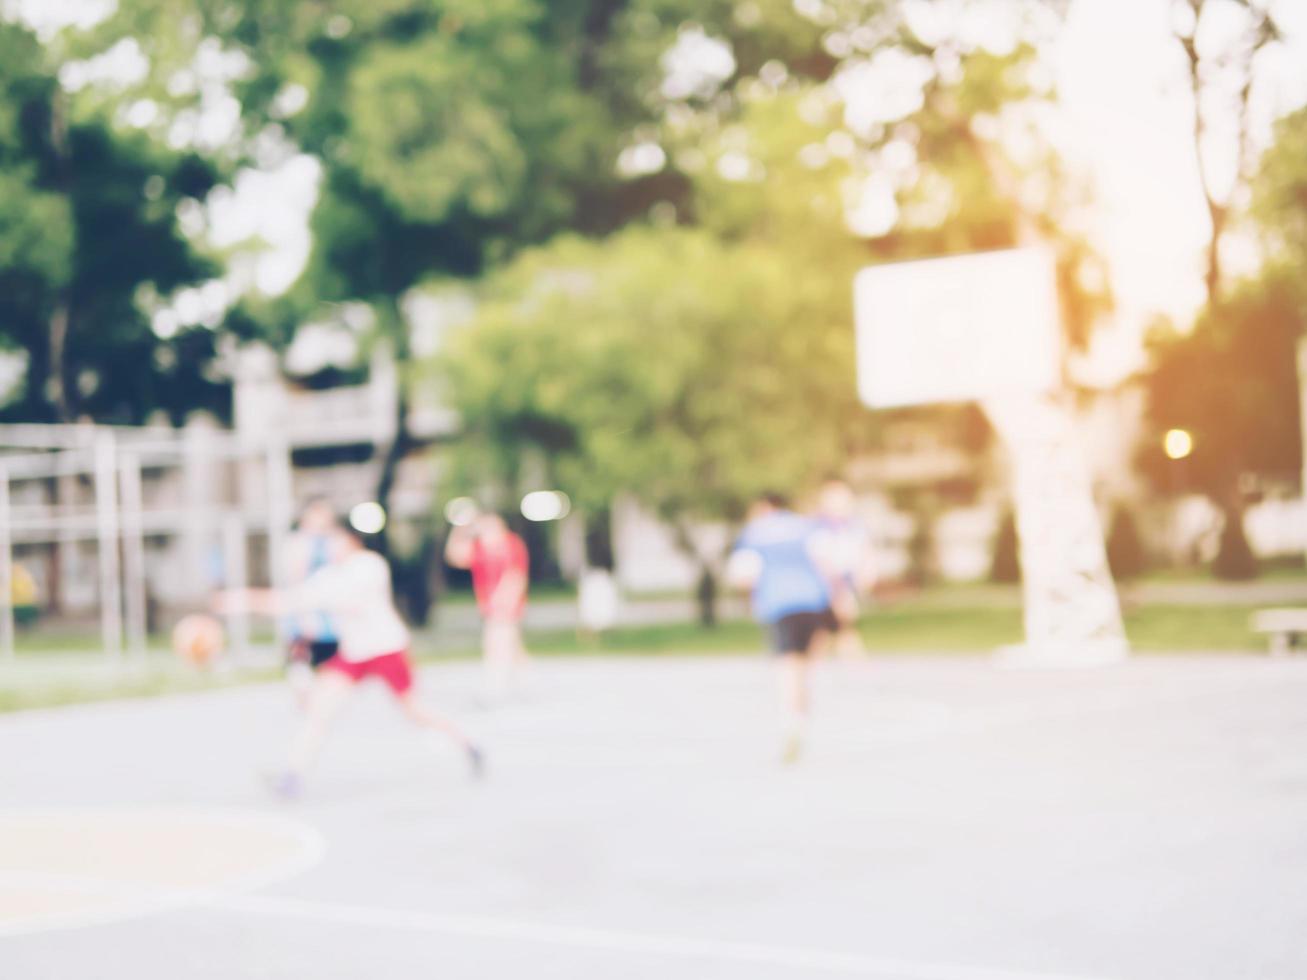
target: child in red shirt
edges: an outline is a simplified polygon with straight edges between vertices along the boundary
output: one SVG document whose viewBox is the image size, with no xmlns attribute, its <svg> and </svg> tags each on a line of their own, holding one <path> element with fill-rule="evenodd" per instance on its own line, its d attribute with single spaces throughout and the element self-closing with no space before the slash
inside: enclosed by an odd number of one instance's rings
<svg viewBox="0 0 1307 980">
<path fill-rule="evenodd" d="M 481 514 L 469 525 L 453 528 L 446 549 L 446 560 L 454 567 L 470 569 L 477 601 L 483 620 L 482 646 L 489 698 L 497 700 L 503 697 L 517 673 L 527 665 L 527 654 L 522 637 L 521 622 L 525 612 L 529 578 L 529 556 L 524 541 L 509 529 L 504 520 L 497 514 Z"/>
</svg>

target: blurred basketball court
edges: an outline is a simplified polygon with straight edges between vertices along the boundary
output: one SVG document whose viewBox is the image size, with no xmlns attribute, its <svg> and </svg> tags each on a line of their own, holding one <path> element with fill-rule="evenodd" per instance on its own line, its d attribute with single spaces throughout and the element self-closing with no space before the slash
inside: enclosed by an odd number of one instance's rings
<svg viewBox="0 0 1307 980">
<path fill-rule="evenodd" d="M 1011 671 L 972 657 L 889 658 L 824 668 L 811 754 L 795 769 L 776 764 L 771 678 L 761 657 L 545 660 L 529 701 L 492 712 L 475 712 L 476 666 L 462 663 L 428 668 L 423 681 L 433 701 L 466 717 L 491 748 L 490 780 L 470 785 L 451 749 L 416 744 L 379 689 L 363 693 L 334 738 L 302 804 L 271 804 L 256 777 L 276 756 L 295 717 L 289 692 L 281 685 L 26 713 L 0 717 L 0 964 L 14 978 L 101 976 L 106 962 L 135 977 L 740 978 L 855 976 L 892 980 L 1226 980 L 1241 976 L 1289 980 L 1307 975 L 1307 834 L 1307 661 L 1168 656 L 1140 657 L 1103 671 Z"/>
</svg>

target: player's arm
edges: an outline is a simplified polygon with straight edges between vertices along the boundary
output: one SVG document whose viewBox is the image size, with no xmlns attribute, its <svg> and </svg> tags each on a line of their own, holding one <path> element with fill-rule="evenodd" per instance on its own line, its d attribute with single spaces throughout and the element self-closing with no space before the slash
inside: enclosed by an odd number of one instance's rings
<svg viewBox="0 0 1307 980">
<path fill-rule="evenodd" d="M 223 615 L 251 614 L 269 616 L 279 616 L 289 611 L 283 597 L 277 590 L 262 588 L 247 588 L 222 590 L 214 594 L 211 601 L 212 612 Z"/>
<path fill-rule="evenodd" d="M 367 593 L 360 575 L 367 570 L 360 568 L 351 562 L 344 565 L 331 565 L 319 569 L 297 586 L 282 593 L 281 598 L 285 611 L 298 614 L 321 613 L 348 613 L 363 601 L 360 596 Z"/>
<path fill-rule="evenodd" d="M 747 591 L 755 585 L 761 573 L 763 562 L 761 554 L 752 548 L 738 546 L 729 556 L 725 571 L 725 578 L 727 585 L 741 591 Z"/>
<path fill-rule="evenodd" d="M 303 583 L 288 589 L 251 588 L 221 591 L 214 596 L 213 611 L 224 614 L 248 613 L 257 615 L 278 616 L 347 610 L 352 605 L 356 591 L 351 579 L 339 569 L 329 566 L 312 573 Z"/>
<path fill-rule="evenodd" d="M 452 567 L 466 569 L 470 567 L 473 559 L 474 533 L 470 526 L 453 526 L 446 542 L 444 553 L 445 561 Z"/>
<path fill-rule="evenodd" d="M 819 529 L 808 536 L 805 545 L 809 557 L 819 572 L 828 582 L 835 584 L 840 580 L 842 574 L 834 540 L 829 532 Z"/>
<path fill-rule="evenodd" d="M 303 538 L 302 534 L 297 533 L 291 540 L 285 565 L 286 581 L 290 583 L 297 583 L 302 581 L 310 574 L 310 550 Z"/>
<path fill-rule="evenodd" d="M 871 594 L 879 583 L 880 578 L 874 555 L 869 544 L 864 544 L 858 559 L 854 572 L 854 578 L 855 586 L 861 594 Z"/>
</svg>

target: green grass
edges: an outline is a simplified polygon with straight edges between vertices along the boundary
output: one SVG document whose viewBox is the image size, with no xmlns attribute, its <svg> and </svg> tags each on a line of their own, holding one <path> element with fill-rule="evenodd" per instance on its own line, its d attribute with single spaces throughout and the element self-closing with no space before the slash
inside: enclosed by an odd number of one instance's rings
<svg viewBox="0 0 1307 980">
<path fill-rule="evenodd" d="M 21 656 L 29 655 L 94 654 L 101 651 L 99 634 L 94 626 L 41 623 L 38 627 L 19 630 L 16 637 L 16 652 Z M 168 634 L 156 633 L 149 637 L 147 648 L 150 655 L 163 659 L 171 657 L 171 642 Z M 251 630 L 251 640 L 256 645 L 266 645 L 273 642 L 276 634 L 271 627 L 261 624 Z"/>
<path fill-rule="evenodd" d="M 1145 652 L 1238 651 L 1265 651 L 1267 644 L 1266 638 L 1252 631 L 1249 624 L 1252 613 L 1261 606 L 1232 605 L 1228 606 L 1156 605 L 1126 611 L 1127 632 L 1134 649 Z"/>
<path fill-rule="evenodd" d="M 115 670 L 96 650 L 97 640 L 92 631 L 44 630 L 22 635 L 16 664 L 0 668 L 0 712 L 36 707 L 214 689 L 272 679 L 279 673 L 273 669 L 251 669 L 226 674 L 193 670 L 165 653 L 152 655 L 147 667 L 126 666 Z M 867 616 L 861 631 L 871 652 L 920 654 L 937 653 L 984 654 L 1022 639 L 1021 610 L 1006 594 L 955 589 L 944 592 L 929 592 L 874 610 Z M 572 630 L 535 631 L 527 635 L 532 652 L 542 656 L 631 655 L 759 654 L 767 646 L 763 631 L 752 623 L 730 620 L 711 630 L 688 622 L 616 629 L 594 639 L 579 638 Z M 1264 651 L 1266 642 L 1248 628 L 1252 605 L 1156 605 L 1129 609 L 1126 615 L 1127 630 L 1134 649 L 1140 652 Z M 423 660 L 474 657 L 477 651 L 474 637 L 452 639 L 420 633 L 414 649 Z"/>
<path fill-rule="evenodd" d="M 1231 584 L 1215 576 L 1209 566 L 1158 568 L 1148 570 L 1139 576 L 1118 583 L 1127 587 L 1132 584 L 1205 584 Z M 1285 556 L 1260 560 L 1258 576 L 1251 582 L 1295 582 L 1307 580 L 1307 565 L 1300 556 Z"/>
<path fill-rule="evenodd" d="M 1005 645 L 1019 643 L 1023 637 L 1022 611 L 1012 607 L 936 608 L 929 604 L 878 610 L 866 618 L 861 630 L 868 650 L 885 653 L 987 653 Z M 711 630 L 695 624 L 672 624 L 616 629 L 595 640 L 579 639 L 572 631 L 550 631 L 527 635 L 532 652 L 544 655 L 627 654 L 661 655 L 756 652 L 765 648 L 766 639 L 762 630 L 750 622 L 726 622 Z M 1150 606 L 1126 613 L 1126 628 L 1133 648 L 1141 652 L 1261 651 L 1266 642 L 1249 628 L 1251 606 Z M 447 650 L 444 655 L 472 654 L 472 647 Z"/>
<path fill-rule="evenodd" d="M 767 638 L 762 628 L 748 621 L 727 621 L 711 629 L 695 624 L 664 624 L 616 629 L 596 638 L 580 638 L 572 631 L 528 632 L 527 643 L 534 655 L 690 655 L 720 653 L 754 654 L 766 648 Z M 989 651 L 1002 644 L 1016 642 L 1021 636 L 1020 611 L 1009 609 L 976 609 L 942 612 L 924 609 L 878 613 L 869 619 L 862 631 L 869 650 L 888 652 L 956 652 Z M 449 652 L 452 656 L 465 652 L 458 648 Z"/>
<path fill-rule="evenodd" d="M 64 655 L 24 659 L 0 672 L 0 713 L 36 708 L 168 694 L 214 690 L 273 679 L 279 672 L 266 669 L 245 669 L 226 672 L 202 671 L 158 657 L 149 665 L 113 668 L 101 655 Z"/>
<path fill-rule="evenodd" d="M 578 597 L 576 583 L 564 581 L 534 582 L 530 588 L 530 596 L 535 599 L 548 600 L 574 600 Z M 444 604 L 456 606 L 470 606 L 476 602 L 475 594 L 469 586 L 468 587 L 450 588 L 440 593 L 436 600 L 437 606 Z"/>
<path fill-rule="evenodd" d="M 18 631 L 16 638 L 16 651 L 20 656 L 35 655 L 55 655 L 67 653 L 91 654 L 99 650 L 99 634 L 91 627 L 70 627 L 42 624 L 39 628 Z M 149 649 L 152 654 L 166 650 L 166 639 L 160 636 L 150 638 Z"/>
</svg>

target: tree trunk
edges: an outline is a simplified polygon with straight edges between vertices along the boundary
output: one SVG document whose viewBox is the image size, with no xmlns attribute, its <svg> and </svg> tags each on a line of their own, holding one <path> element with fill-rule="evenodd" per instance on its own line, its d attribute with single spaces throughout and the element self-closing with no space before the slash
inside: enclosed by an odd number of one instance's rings
<svg viewBox="0 0 1307 980">
<path fill-rule="evenodd" d="M 1207 201 L 1211 224 L 1211 234 L 1207 244 L 1206 267 L 1204 278 L 1205 290 L 1209 308 L 1218 309 L 1222 299 L 1222 276 L 1221 247 L 1227 222 L 1228 210 L 1209 197 Z"/>
<path fill-rule="evenodd" d="M 1186 56 L 1192 97 L 1194 101 L 1192 125 L 1192 139 L 1200 182 L 1211 225 L 1206 247 L 1206 263 L 1204 283 L 1208 307 L 1213 309 L 1220 303 L 1221 277 L 1220 249 L 1225 223 L 1225 208 L 1217 199 L 1204 153 L 1204 144 L 1207 128 L 1202 106 L 1203 85 L 1200 58 L 1194 36 L 1177 35 Z M 1194 34 L 1202 17 L 1205 0 L 1189 0 L 1194 14 Z"/>
<path fill-rule="evenodd" d="M 396 297 L 386 297 L 379 310 L 382 332 L 391 342 L 396 368 L 397 391 L 395 405 L 394 434 L 382 457 L 376 492 L 376 500 L 389 516 L 390 500 L 396 480 L 399 464 L 415 445 L 409 426 L 410 402 L 405 375 L 411 356 L 406 325 Z M 377 538 L 378 549 L 387 557 L 390 553 L 389 520 Z"/>
<path fill-rule="evenodd" d="M 708 628 L 714 628 L 718 625 L 717 606 L 718 589 L 716 575 L 711 563 L 701 555 L 693 540 L 688 528 L 682 520 L 672 520 L 674 538 L 678 548 L 698 565 L 700 572 L 695 591 L 699 623 Z"/>
<path fill-rule="evenodd" d="M 612 572 L 615 568 L 615 564 L 612 535 L 611 509 L 606 507 L 588 513 L 585 528 L 584 543 L 585 565 Z"/>
<path fill-rule="evenodd" d="M 66 423 L 74 421 L 66 380 L 65 355 L 69 322 L 69 313 L 66 301 L 61 296 L 50 319 L 49 328 L 49 364 L 48 371 L 49 387 L 48 392 L 58 421 Z"/>
<path fill-rule="evenodd" d="M 1251 580 L 1259 575 L 1259 563 L 1248 542 L 1243 527 L 1244 510 L 1241 504 L 1230 503 L 1223 506 L 1224 524 L 1220 538 L 1219 549 L 1213 565 L 1213 572 L 1217 578 L 1232 581 Z"/>
<path fill-rule="evenodd" d="M 698 607 L 698 616 L 700 624 L 706 628 L 715 628 L 718 624 L 716 602 L 718 591 L 718 586 L 715 573 L 708 563 L 704 563 L 701 568 L 701 572 L 696 591 L 696 599 Z"/>
<path fill-rule="evenodd" d="M 401 383 L 401 389 L 397 399 L 395 434 L 383 455 L 376 493 L 376 500 L 389 515 L 390 509 L 390 500 L 396 480 L 399 464 L 411 449 L 413 442 L 408 426 L 409 401 Z M 378 535 L 378 546 L 383 554 L 389 555 L 389 520 Z"/>
<path fill-rule="evenodd" d="M 61 287 L 49 323 L 48 396 L 53 405 L 57 420 L 65 423 L 73 421 L 74 412 L 67 382 L 66 352 L 70 322 L 70 314 L 67 289 Z M 66 118 L 63 96 L 56 90 L 51 101 L 50 137 L 56 160 L 56 185 L 67 195 L 70 177 Z"/>
<path fill-rule="evenodd" d="M 1194 19 L 1192 29 L 1186 33 L 1177 29 L 1175 35 L 1186 56 L 1191 93 L 1194 101 L 1192 135 L 1199 176 L 1211 223 L 1211 229 L 1206 251 L 1205 287 L 1209 308 L 1218 309 L 1223 297 L 1221 246 L 1227 228 L 1230 208 L 1239 184 L 1244 180 L 1250 155 L 1252 121 L 1250 112 L 1255 63 L 1260 52 L 1281 37 L 1279 28 L 1269 11 L 1256 9 L 1256 5 L 1244 4 L 1255 21 L 1251 29 L 1248 49 L 1232 59 L 1207 58 L 1211 62 L 1229 61 L 1221 67 L 1223 71 L 1237 70 L 1243 73 L 1236 105 L 1237 113 L 1236 152 L 1234 185 L 1228 194 L 1218 194 L 1202 148 L 1209 130 L 1202 105 L 1204 90 L 1203 65 L 1196 39 L 1209 0 L 1186 0 Z"/>
</svg>

